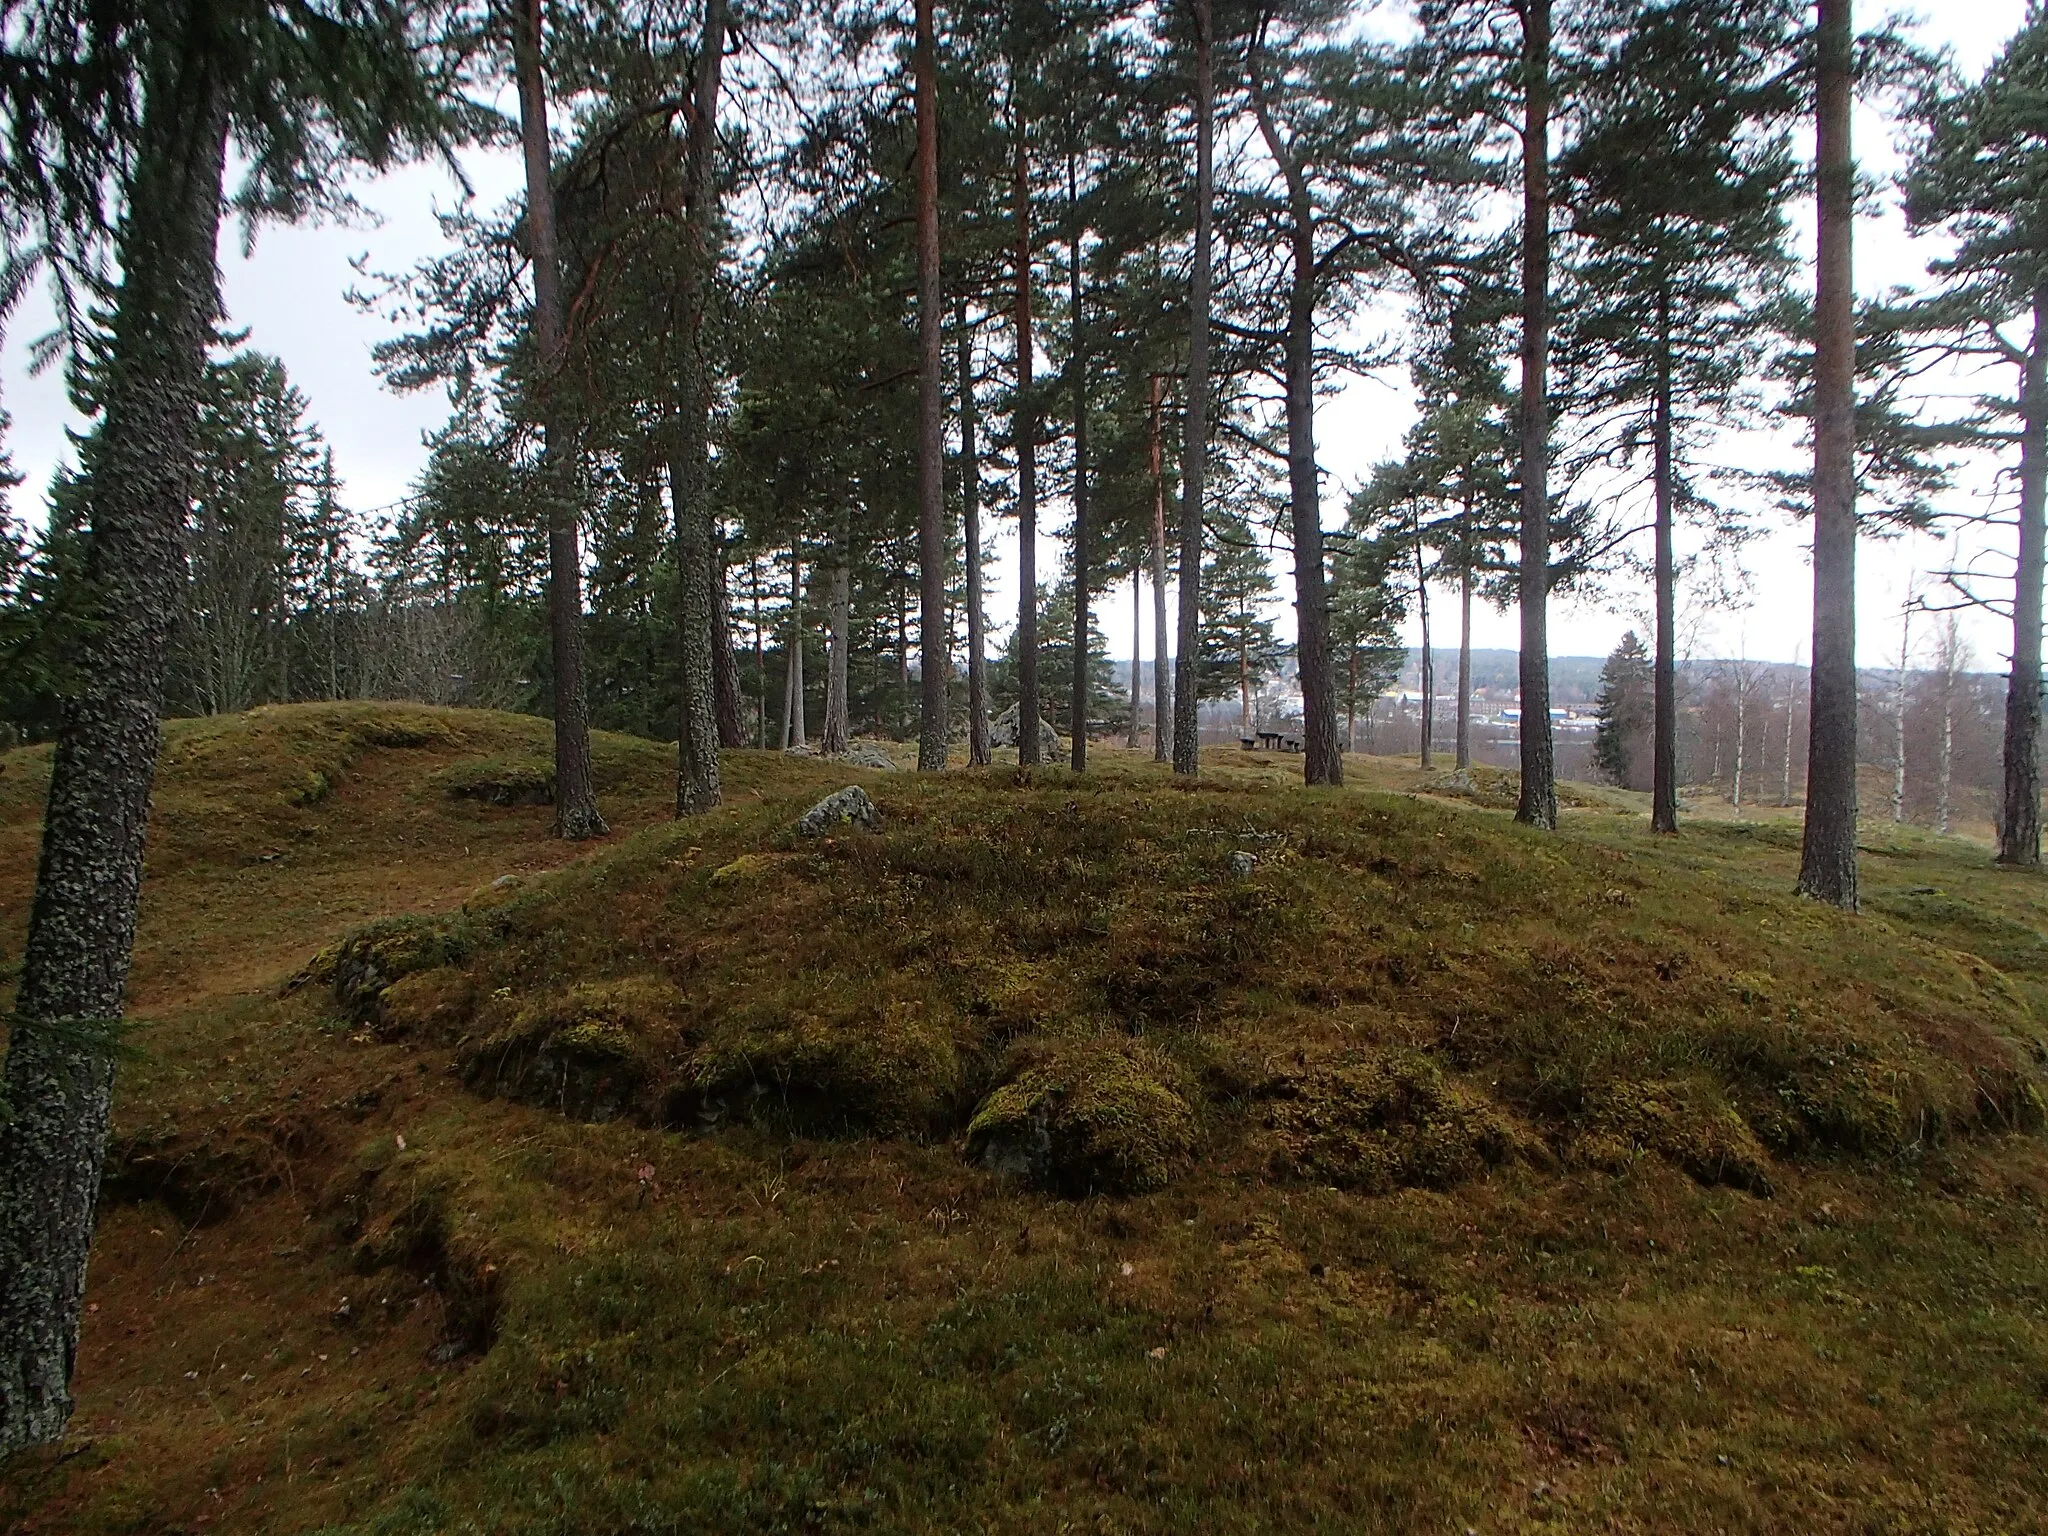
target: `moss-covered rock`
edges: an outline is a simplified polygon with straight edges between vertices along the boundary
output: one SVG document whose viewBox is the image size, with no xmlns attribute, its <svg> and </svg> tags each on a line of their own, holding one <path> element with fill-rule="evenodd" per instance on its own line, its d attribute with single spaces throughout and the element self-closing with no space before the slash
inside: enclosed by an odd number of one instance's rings
<svg viewBox="0 0 2048 1536">
<path fill-rule="evenodd" d="M 823 1134 L 857 1133 L 928 1135 L 941 1131 L 959 1108 L 964 1089 L 963 1063 L 947 1021 L 919 1003 L 890 1003 L 881 1007 L 834 1014 L 765 1007 L 744 1009 L 728 1016 L 689 1058 L 666 1118 L 677 1124 L 710 1127 L 734 1118 Z"/>
<path fill-rule="evenodd" d="M 1270 1144 L 1269 1165 L 1278 1177 L 1304 1179 L 1344 1189 L 1380 1194 L 1398 1187 L 1449 1188 L 1513 1157 L 1527 1139 L 1489 1099 L 1448 1079 L 1433 1061 L 1417 1052 L 1369 1050 L 1323 1060 L 1299 1060 L 1271 1073 L 1254 1091 L 1265 1106 L 1264 1132 Z"/>
<path fill-rule="evenodd" d="M 1770 1156 L 1747 1121 L 1707 1083 L 1682 1080 L 1612 1083 L 1591 1105 L 1570 1151 L 1573 1160 L 1611 1168 L 1645 1153 L 1660 1155 L 1704 1185 L 1726 1185 L 1760 1194 L 1771 1193 Z"/>
<path fill-rule="evenodd" d="M 378 996 L 375 1029 L 380 1038 L 390 1040 L 409 1038 L 443 1042 L 453 1040 L 472 1019 L 476 1005 L 476 987 L 470 975 L 454 966 L 442 966 L 400 978 Z"/>
<path fill-rule="evenodd" d="M 608 1121 L 628 1114 L 650 1119 L 656 1092 L 680 1043 L 683 1000 L 674 987 L 655 976 L 583 985 L 523 1009 L 511 1024 L 464 1051 L 461 1062 L 465 1082 L 474 1090 L 548 1108 L 579 1120 Z"/>
<path fill-rule="evenodd" d="M 540 806 L 554 803 L 554 772 L 551 764 L 539 759 L 498 756 L 454 764 L 434 774 L 434 781 L 449 798 L 472 800 L 495 806 Z"/>
<path fill-rule="evenodd" d="M 335 997 L 350 1016 L 364 1023 L 376 1023 L 384 992 L 397 982 L 415 974 L 462 962 L 470 953 L 471 937 L 465 925 L 457 919 L 409 915 L 380 920 L 348 934 L 335 949 L 330 968 Z"/>
<path fill-rule="evenodd" d="M 983 1101 L 969 1127 L 966 1152 L 971 1160 L 1063 1194 L 1131 1193 L 1161 1187 L 1193 1150 L 1195 1121 L 1188 1103 L 1170 1082 L 1175 1076 L 1164 1057 L 1135 1041 L 1069 1040 L 1024 1044 L 1013 1058 L 1007 1080 Z"/>
</svg>

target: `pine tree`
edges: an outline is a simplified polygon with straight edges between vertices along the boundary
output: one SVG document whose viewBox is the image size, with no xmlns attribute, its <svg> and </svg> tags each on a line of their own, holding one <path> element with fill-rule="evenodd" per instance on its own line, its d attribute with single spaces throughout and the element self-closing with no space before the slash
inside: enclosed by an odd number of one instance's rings
<svg viewBox="0 0 2048 1536">
<path fill-rule="evenodd" d="M 1806 809 L 1798 890 L 1806 895 L 1853 911 L 1857 905 L 1856 675 L 1854 653 L 1856 502 L 1856 351 L 1853 274 L 1854 165 L 1850 140 L 1854 60 L 1851 0 L 1819 0 L 1816 52 L 1818 251 L 1815 305 L 1814 420 L 1814 616 Z"/>
<path fill-rule="evenodd" d="M 729 632 L 721 621 L 716 595 L 722 590 L 716 520 L 711 499 L 707 460 L 712 381 L 705 343 L 706 312 L 716 259 L 719 213 L 714 153 L 726 34 L 726 0 L 705 0 L 686 141 L 686 204 L 679 290 L 681 346 L 677 407 L 680 447 L 671 470 L 676 526 L 678 656 L 680 670 L 676 815 L 704 813 L 722 802 L 715 657 L 728 651 Z"/>
<path fill-rule="evenodd" d="M 1278 673 L 1286 653 L 1267 608 L 1276 589 L 1267 558 L 1253 528 L 1240 516 L 1224 513 L 1212 517 L 1209 532 L 1210 551 L 1201 578 L 1207 606 L 1199 656 L 1202 698 L 1239 697 L 1241 734 L 1250 737 L 1254 727 L 1253 697 L 1264 682 Z"/>
<path fill-rule="evenodd" d="M 2013 634 L 2005 713 L 2002 792 L 1997 820 L 1999 862 L 2032 868 L 2040 866 L 2040 760 L 2043 581 L 2048 559 L 2048 12 L 2032 4 L 2024 25 L 1976 85 L 1926 91 L 1916 110 L 1923 137 L 1906 178 L 1908 218 L 1917 231 L 1941 230 L 1956 238 L 1955 255 L 1935 267 L 1942 289 L 1928 322 L 1951 351 L 1980 362 L 2012 368 L 2018 386 L 2009 397 L 1984 397 L 1967 431 L 1980 443 L 2003 450 L 2018 443 L 2017 546 L 2011 607 Z"/>
<path fill-rule="evenodd" d="M 1677 831 L 1676 523 L 1681 511 L 1721 533 L 1720 512 L 1702 493 L 1690 469 L 1702 429 L 1725 430 L 1751 405 L 1745 383 L 1759 369 L 1776 294 L 1789 263 L 1785 209 L 1794 169 L 1784 122 L 1794 104 L 1786 66 L 1795 19 L 1787 0 L 1742 0 L 1707 13 L 1671 0 L 1625 0 L 1605 50 L 1591 62 L 1581 94 L 1582 128 L 1557 169 L 1585 250 L 1572 275 L 1576 299 L 1563 329 L 1581 411 L 1599 416 L 1626 460 L 1647 440 L 1654 511 L 1655 691 L 1653 830 Z"/>
<path fill-rule="evenodd" d="M 547 511 L 552 694 L 555 772 L 555 831 L 570 841 L 603 836 L 608 830 L 596 806 L 591 774 L 584 667 L 576 451 L 570 439 L 573 429 L 555 396 L 565 357 L 567 323 L 560 270 L 546 87 L 543 71 L 543 0 L 516 0 L 513 46 L 521 139 L 526 179 L 526 241 L 534 289 L 534 320 L 543 440 L 538 482 Z"/>
<path fill-rule="evenodd" d="M 230 140 L 251 177 L 236 201 L 252 212 L 288 217 L 333 197 L 341 164 L 353 156 L 380 163 L 443 128 L 424 69 L 430 61 L 397 5 L 357 0 L 314 13 L 298 6 L 165 0 L 124 18 L 117 106 L 46 99 L 34 105 L 44 120 L 83 112 L 132 140 L 118 191 L 118 272 L 90 393 L 98 424 L 83 455 L 91 534 L 83 577 L 91 617 L 55 752 L 37 887 L 1 1083 L 7 1111 L 0 1128 L 0 1348 L 0 1452 L 55 1438 L 64 1427 L 112 1083 L 109 1035 L 117 1027 L 134 936 L 144 827 L 156 758 L 171 626 L 178 602 L 179 533 L 190 499 L 205 358 L 219 301 L 216 250 Z M 114 166 L 76 163 L 98 214 Z M 78 231 L 52 228 L 46 249 L 78 249 Z M 7 161 L 38 147 L 10 143 Z M 64 47 L 94 31 L 74 26 Z"/>
</svg>

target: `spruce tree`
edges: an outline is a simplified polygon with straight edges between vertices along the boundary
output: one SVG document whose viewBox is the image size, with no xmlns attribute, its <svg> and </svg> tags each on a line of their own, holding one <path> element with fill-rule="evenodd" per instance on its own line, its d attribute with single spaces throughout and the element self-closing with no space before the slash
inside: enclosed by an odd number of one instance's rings
<svg viewBox="0 0 2048 1536">
<path fill-rule="evenodd" d="M 1604 663 L 1596 703 L 1597 724 L 1593 747 L 1593 764 L 1609 781 L 1624 788 L 1641 790 L 1650 782 L 1655 724 L 1655 684 L 1652 661 L 1633 629 L 1625 634 Z"/>
</svg>

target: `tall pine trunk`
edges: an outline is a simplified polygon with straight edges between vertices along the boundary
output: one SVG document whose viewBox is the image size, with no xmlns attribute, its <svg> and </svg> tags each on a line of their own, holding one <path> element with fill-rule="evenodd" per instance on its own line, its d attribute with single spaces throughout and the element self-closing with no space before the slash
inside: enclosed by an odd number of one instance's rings
<svg viewBox="0 0 2048 1536">
<path fill-rule="evenodd" d="M 1471 622 L 1474 581 L 1474 556 L 1471 544 L 1471 512 L 1468 500 L 1461 522 L 1461 544 L 1462 562 L 1460 590 L 1459 668 L 1456 713 L 1455 767 L 1461 771 L 1470 768 Z"/>
<path fill-rule="evenodd" d="M 1074 461 L 1073 515 L 1074 628 L 1073 632 L 1071 770 L 1085 772 L 1088 731 L 1091 574 L 1089 556 L 1089 456 L 1087 396 L 1087 357 L 1083 325 L 1082 231 L 1079 223 L 1076 156 L 1069 150 L 1067 168 L 1069 217 L 1075 221 L 1070 243 L 1070 323 L 1072 336 Z"/>
<path fill-rule="evenodd" d="M 1654 448 L 1655 551 L 1654 555 L 1655 645 L 1653 695 L 1653 832 L 1677 833 L 1677 735 L 1674 525 L 1676 491 L 1670 295 L 1668 285 L 1660 288 L 1656 302 L 1657 346 L 1653 432 Z"/>
<path fill-rule="evenodd" d="M 785 714 L 782 739 L 782 749 L 806 747 L 805 692 L 804 666 L 805 634 L 803 607 L 803 575 L 799 551 L 793 546 L 791 550 L 791 604 L 790 631 L 786 656 Z"/>
<path fill-rule="evenodd" d="M 1154 760 L 1163 764 L 1172 758 L 1173 688 L 1169 649 L 1165 500 L 1162 428 L 1162 379 L 1155 373 L 1150 378 L 1149 454 L 1153 491 L 1153 519 L 1150 551 L 1153 597 L 1154 637 Z"/>
<path fill-rule="evenodd" d="M 1806 807 L 1798 889 L 1806 895 L 1853 911 L 1857 905 L 1857 685 L 1854 650 L 1855 592 L 1854 330 L 1852 232 L 1854 190 L 1851 139 L 1853 48 L 1851 0 L 1819 0 L 1817 123 L 1818 238 L 1814 381 L 1814 617 Z"/>
<path fill-rule="evenodd" d="M 1433 736 L 1435 701 L 1434 655 L 1428 603 L 1427 576 L 1424 563 L 1422 542 L 1419 525 L 1415 531 L 1414 551 L 1418 584 L 1418 608 L 1421 644 L 1420 670 L 1421 708 L 1419 739 L 1419 766 L 1426 771 L 1433 767 Z"/>
<path fill-rule="evenodd" d="M 1285 403 L 1291 532 L 1294 554 L 1297 624 L 1297 673 L 1303 697 L 1304 782 L 1312 786 L 1341 784 L 1342 761 L 1336 729 L 1334 675 L 1328 641 L 1329 617 L 1320 502 L 1320 480 L 1314 439 L 1316 286 L 1315 211 L 1307 179 L 1289 144 L 1281 136 L 1266 99 L 1255 50 L 1249 80 L 1256 121 L 1267 149 L 1281 170 L 1287 192 L 1291 269 L 1284 347 Z"/>
<path fill-rule="evenodd" d="M 740 681 L 738 660 L 734 649 L 732 614 L 727 567 L 721 553 L 716 562 L 715 581 L 716 620 L 712 640 L 718 743 L 723 750 L 746 746 L 744 723 L 745 706 Z"/>
<path fill-rule="evenodd" d="M 704 317 L 715 247 L 712 229 L 718 216 L 715 174 L 715 126 L 725 40 L 726 0 L 706 0 L 686 145 L 686 217 L 678 299 L 680 313 L 679 470 L 674 478 L 678 571 L 679 715 L 676 816 L 704 813 L 722 802 L 715 651 L 722 646 L 713 566 L 718 557 L 716 521 L 710 498 L 707 450 L 712 383 L 703 341 Z"/>
<path fill-rule="evenodd" d="M 2040 788 L 2039 741 L 2042 712 L 2042 646 L 2044 545 L 2048 545 L 2048 524 L 2044 524 L 2044 501 L 2048 501 L 2048 287 L 2034 294 L 2033 332 L 2022 384 L 2022 449 L 2018 555 L 2015 578 L 2012 660 L 2008 683 L 2003 748 L 2003 794 L 1998 826 L 1998 862 L 2032 868 L 2040 865 Z"/>
<path fill-rule="evenodd" d="M 1027 126 L 1023 115 L 1021 69 L 1013 82 L 1015 101 L 1013 187 L 1016 237 L 1014 305 L 1017 392 L 1013 428 L 1017 460 L 1020 588 L 1016 648 L 1019 691 L 1018 754 L 1021 765 L 1035 765 L 1041 761 L 1040 717 L 1042 708 L 1039 673 L 1038 638 L 1036 459 L 1037 424 L 1033 391 L 1034 354 L 1031 283 L 1032 261 L 1031 207 Z"/>
<path fill-rule="evenodd" d="M 1183 443 L 1177 644 L 1173 683 L 1172 760 L 1175 773 L 1192 776 L 1200 771 L 1196 657 L 1200 648 L 1200 579 L 1208 434 L 1209 368 L 1212 278 L 1214 113 L 1213 34 L 1210 0 L 1190 0 L 1196 35 L 1195 86 L 1196 130 L 1195 226 L 1190 295 L 1188 384 Z"/>
<path fill-rule="evenodd" d="M 948 711 L 951 676 L 951 628 L 947 617 L 946 534 L 943 487 L 944 409 L 942 306 L 938 213 L 938 113 L 934 0 L 917 0 L 914 56 L 917 181 L 916 217 L 920 356 L 918 453 L 921 687 L 918 770 L 936 773 L 946 768 L 949 736 Z"/>
<path fill-rule="evenodd" d="M 820 750 L 829 754 L 847 751 L 850 736 L 849 679 L 849 638 L 850 574 L 843 532 L 831 569 L 828 593 L 828 621 L 830 633 L 825 711 L 821 729 Z"/>
<path fill-rule="evenodd" d="M 559 397 L 566 338 L 551 171 L 546 99 L 541 56 L 543 0 L 519 0 L 514 48 L 527 196 L 527 236 L 534 277 L 534 317 L 543 437 L 541 479 L 547 512 L 549 564 L 548 586 L 554 726 L 556 834 L 571 841 L 602 835 L 608 830 L 596 806 L 591 771 L 587 700 L 584 679 L 579 521 L 574 484 L 576 452 Z"/>
<path fill-rule="evenodd" d="M 1126 741 L 1127 750 L 1136 750 L 1139 744 L 1140 720 L 1142 708 L 1143 618 L 1143 571 L 1141 559 L 1134 559 L 1132 565 L 1134 630 L 1133 635 L 1130 710 Z"/>
<path fill-rule="evenodd" d="M 1551 0 L 1526 0 L 1523 9 L 1524 126 L 1523 131 L 1522 323 L 1520 399 L 1520 695 L 1519 750 L 1521 774 L 1516 820 L 1539 828 L 1555 828 L 1557 818 L 1554 748 L 1549 710 L 1547 611 L 1550 579 L 1548 467 L 1549 436 L 1548 387 L 1550 315 L 1550 212 L 1549 159 Z"/>
<path fill-rule="evenodd" d="M 167 39 L 147 78 L 147 104 L 120 239 L 121 273 L 100 381 L 100 427 L 85 451 L 90 525 L 83 585 L 94 621 L 82 631 L 77 693 L 64 702 L 45 815 L 42 853 L 0 1088 L 0 1440 L 0 1453 L 59 1438 L 68 1419 L 85 1279 L 108 1125 L 115 1041 L 132 951 L 171 633 L 184 592 L 183 527 L 192 496 L 199 400 L 218 299 L 216 252 L 227 131 L 226 86 L 206 45 L 207 26 L 196 19 Z"/>
<path fill-rule="evenodd" d="M 986 637 L 980 521 L 980 486 L 977 435 L 978 421 L 972 353 L 972 337 L 963 303 L 957 315 L 957 340 L 962 450 L 961 465 L 968 638 L 968 758 L 970 766 L 986 766 L 991 760 L 986 668 Z"/>
</svg>

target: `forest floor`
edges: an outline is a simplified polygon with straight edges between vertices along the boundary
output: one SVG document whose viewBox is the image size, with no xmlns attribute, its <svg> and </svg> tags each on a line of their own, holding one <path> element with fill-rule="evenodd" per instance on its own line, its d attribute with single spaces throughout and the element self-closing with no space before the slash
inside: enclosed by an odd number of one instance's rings
<svg viewBox="0 0 2048 1536">
<path fill-rule="evenodd" d="M 727 755 L 728 805 L 695 823 L 670 823 L 672 748 L 600 734 L 594 752 L 608 840 L 567 848 L 546 834 L 545 787 L 544 721 L 401 706 L 339 704 L 172 724 L 162 771 L 71 1436 L 0 1466 L 0 1528 L 30 1532 L 1451 1532 L 2005 1532 L 2048 1529 L 2047 884 L 1994 866 L 1981 843 L 1871 826 L 1857 918 L 1792 899 L 1797 821 L 1700 816 L 1675 840 L 1650 837 L 1636 796 L 1572 785 L 1557 835 L 1513 827 L 1501 775 L 1454 795 L 1407 764 L 1354 759 L 1343 791 L 1302 790 L 1298 761 L 1219 751 L 1193 787 L 1109 747 L 1085 777 L 1004 767 L 931 779 L 746 752 Z M 18 973 L 49 754 L 0 754 L 0 1006 Z M 875 796 L 884 826 L 800 840 L 788 824 L 823 793 L 853 780 Z"/>
</svg>

